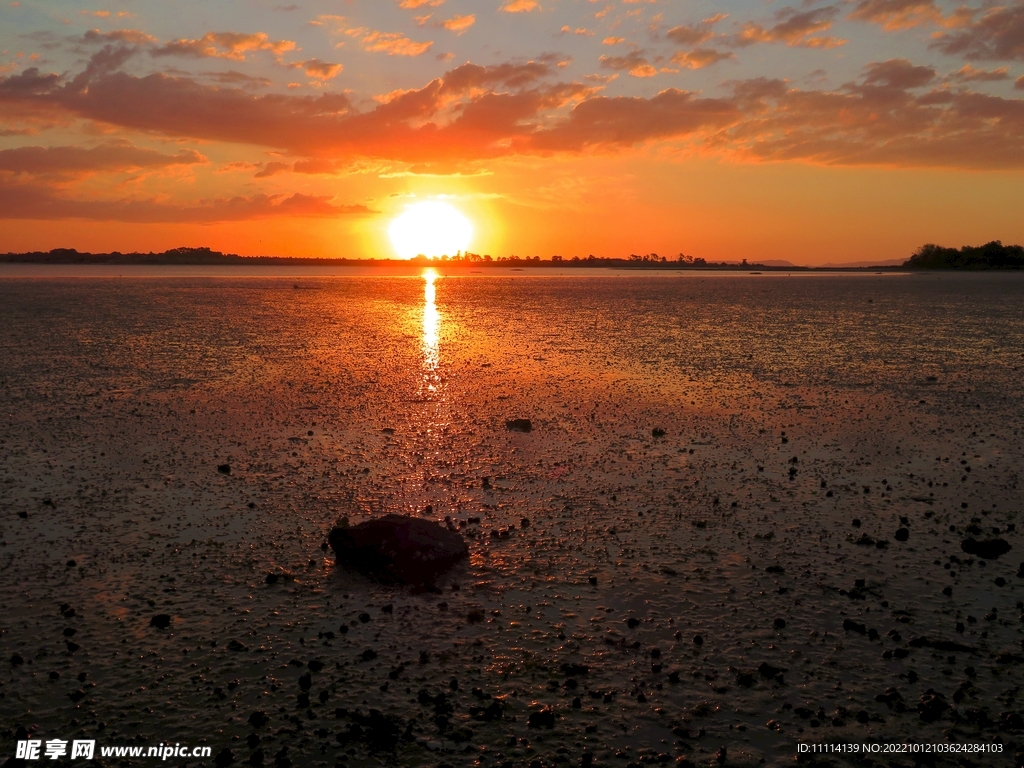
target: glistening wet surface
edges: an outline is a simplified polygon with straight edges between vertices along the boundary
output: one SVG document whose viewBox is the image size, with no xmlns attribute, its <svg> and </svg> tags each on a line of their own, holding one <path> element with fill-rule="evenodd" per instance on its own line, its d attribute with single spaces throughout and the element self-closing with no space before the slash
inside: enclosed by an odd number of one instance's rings
<svg viewBox="0 0 1024 768">
<path fill-rule="evenodd" d="M 789 765 L 800 742 L 1001 743 L 1002 754 L 937 755 L 939 764 L 1011 765 L 1024 740 L 1020 506 L 1024 284 L 1020 275 L 709 276 L 517 276 L 90 279 L 0 280 L 0 545 L 3 750 L 11 756 L 16 737 L 97 739 L 98 744 L 206 744 L 222 759 L 257 765 L 638 765 L 687 759 L 699 765 Z M 324 542 L 337 518 L 355 522 L 393 511 L 452 521 L 470 541 L 471 560 L 445 577 L 439 593 L 383 586 L 336 566 Z M 816 763 L 913 765 L 914 754 L 814 757 Z M 961 548 L 964 540 L 1007 542 L 1011 551 L 988 561 Z M 505 429 L 516 417 L 532 421 L 529 433 Z"/>
</svg>

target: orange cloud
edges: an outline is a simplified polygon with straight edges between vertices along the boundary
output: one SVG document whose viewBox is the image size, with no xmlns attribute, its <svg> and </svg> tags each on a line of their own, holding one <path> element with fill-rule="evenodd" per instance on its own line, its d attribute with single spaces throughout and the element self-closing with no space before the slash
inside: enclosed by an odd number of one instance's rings
<svg viewBox="0 0 1024 768">
<path fill-rule="evenodd" d="M 539 9 L 539 3 L 535 0 L 508 0 L 499 10 L 503 12 L 510 13 L 530 12 Z"/>
<path fill-rule="evenodd" d="M 835 90 L 800 89 L 780 80 L 757 78 L 730 82 L 728 95 L 716 98 L 670 88 L 650 97 L 603 97 L 596 88 L 575 82 L 551 82 L 560 71 L 552 59 L 522 64 L 460 66 L 417 89 L 397 92 L 367 111 L 358 111 L 346 94 L 327 93 L 317 97 L 280 94 L 257 95 L 239 88 L 207 86 L 191 78 L 154 74 L 139 78 L 92 61 L 82 74 L 66 77 L 31 69 L 0 79 L 0 111 L 60 119 L 78 118 L 130 130 L 272 148 L 304 160 L 358 158 L 415 163 L 465 162 L 503 156 L 620 150 L 632 146 L 669 141 L 681 148 L 724 156 L 741 162 L 796 161 L 828 165 L 878 165 L 961 168 L 1024 168 L 1024 102 L 961 89 L 931 89 L 938 81 L 936 70 L 901 59 L 872 63 L 858 80 Z M 623 66 L 642 66 L 642 51 Z"/>
<path fill-rule="evenodd" d="M 881 26 L 888 31 L 895 31 L 911 28 L 929 23 L 945 26 L 960 26 L 970 21 L 973 11 L 964 7 L 956 9 L 946 17 L 934 0 L 858 0 L 855 9 L 848 14 L 847 19 L 871 22 Z"/>
<path fill-rule="evenodd" d="M 397 55 L 414 57 L 423 54 L 433 45 L 433 41 L 417 42 L 400 33 L 388 33 L 377 31 L 369 31 L 362 29 L 346 30 L 346 34 L 360 38 L 360 43 L 363 49 L 372 52 L 383 52 L 389 55 Z"/>
<path fill-rule="evenodd" d="M 446 29 L 460 35 L 470 28 L 475 23 L 476 19 L 475 15 L 469 14 L 470 15 L 455 16 L 442 22 L 441 26 Z"/>
<path fill-rule="evenodd" d="M 445 0 L 402 0 L 399 5 L 400 8 L 407 9 L 414 9 L 426 6 L 435 7 L 443 4 Z"/>
<path fill-rule="evenodd" d="M 952 75 L 951 79 L 963 82 L 988 82 L 1001 81 L 1010 79 L 1009 71 L 1009 67 L 1001 67 L 991 70 L 987 70 L 973 67 L 969 62 Z"/>
<path fill-rule="evenodd" d="M 198 39 L 183 39 L 169 42 L 151 52 L 152 56 L 174 56 L 224 58 L 243 61 L 246 53 L 257 51 L 270 51 L 274 56 L 279 57 L 288 51 L 294 50 L 296 46 L 295 42 L 287 40 L 270 40 L 267 34 L 262 32 L 251 34 L 231 32 L 211 32 Z"/>
<path fill-rule="evenodd" d="M 325 62 L 316 58 L 300 63 L 300 65 L 308 76 L 323 80 L 331 79 L 338 75 L 343 69 L 343 65 L 336 63 Z"/>
</svg>

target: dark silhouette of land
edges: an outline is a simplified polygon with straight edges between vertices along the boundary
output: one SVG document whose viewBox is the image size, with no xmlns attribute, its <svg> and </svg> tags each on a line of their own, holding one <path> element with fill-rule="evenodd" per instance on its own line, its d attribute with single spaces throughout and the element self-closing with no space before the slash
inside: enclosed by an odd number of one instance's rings
<svg viewBox="0 0 1024 768">
<path fill-rule="evenodd" d="M 636 269 L 641 270 L 714 270 L 783 272 L 825 270 L 832 271 L 891 271 L 907 269 L 985 270 L 1000 269 L 1021 269 L 1024 265 L 1024 248 L 1018 245 L 1004 246 L 998 240 L 976 247 L 948 248 L 930 244 L 924 245 L 900 266 L 817 267 L 741 262 L 713 262 L 681 253 L 671 259 L 657 254 L 631 255 L 627 258 L 586 256 L 566 258 L 558 255 L 543 260 L 538 256 L 522 256 L 495 257 L 468 252 L 432 260 L 421 255 L 411 260 L 385 259 L 243 256 L 215 251 L 206 247 L 180 247 L 157 253 L 131 252 L 88 253 L 69 248 L 54 249 L 47 252 L 10 253 L 0 256 L 0 263 L 125 265 L 240 266 L 349 266 L 425 264 L 438 263 L 479 267 Z"/>
<path fill-rule="evenodd" d="M 1000 241 L 992 241 L 980 246 L 964 246 L 958 249 L 929 244 L 922 246 L 909 260 L 904 263 L 904 267 L 915 269 L 1001 270 L 1012 269 L 1019 270 L 1024 267 L 1024 247 L 1017 245 L 1004 246 Z"/>
</svg>

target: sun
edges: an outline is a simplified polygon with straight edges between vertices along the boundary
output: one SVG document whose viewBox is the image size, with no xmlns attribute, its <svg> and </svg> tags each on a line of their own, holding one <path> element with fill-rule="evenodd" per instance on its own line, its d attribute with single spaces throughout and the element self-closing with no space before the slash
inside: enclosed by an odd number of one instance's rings
<svg viewBox="0 0 1024 768">
<path fill-rule="evenodd" d="M 438 201 L 426 201 L 411 204 L 390 223 L 389 234 L 394 249 L 401 258 L 411 259 L 419 255 L 435 258 L 445 255 L 452 256 L 467 249 L 473 234 L 473 227 L 468 218 L 450 204 Z"/>
</svg>

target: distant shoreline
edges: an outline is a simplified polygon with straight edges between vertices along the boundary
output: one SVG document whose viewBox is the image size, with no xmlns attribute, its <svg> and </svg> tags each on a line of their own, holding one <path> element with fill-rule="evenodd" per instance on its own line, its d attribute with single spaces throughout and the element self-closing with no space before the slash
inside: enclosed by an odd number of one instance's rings
<svg viewBox="0 0 1024 768">
<path fill-rule="evenodd" d="M 121 252 L 97 253 L 80 252 L 72 249 L 0 254 L 0 264 L 63 265 L 178 266 L 206 266 L 229 267 L 241 266 L 346 268 L 432 266 L 481 270 L 503 268 L 539 270 L 552 269 L 605 269 L 650 271 L 817 272 L 978 271 L 1020 271 L 1024 266 L 1024 248 L 1018 245 L 1004 246 L 997 240 L 981 246 L 953 249 L 930 244 L 923 246 L 901 265 L 811 266 L 741 262 L 713 262 L 681 254 L 673 261 L 657 254 L 633 255 L 627 258 L 589 257 L 567 259 L 557 255 L 543 261 L 538 257 L 493 257 L 469 253 L 437 259 L 418 257 L 410 260 L 257 256 L 227 254 L 207 248 L 178 248 L 158 253 Z"/>
<path fill-rule="evenodd" d="M 541 260 L 537 258 L 500 258 L 491 260 L 449 259 L 363 259 L 265 256 L 243 256 L 200 249 L 180 249 L 158 253 L 89 253 L 68 249 L 57 249 L 47 252 L 36 252 L 0 254 L 0 264 L 138 266 L 168 266 L 269 267 L 292 266 L 333 268 L 348 267 L 371 268 L 377 266 L 384 268 L 415 266 L 438 266 L 479 270 L 490 269 L 607 269 L 649 271 L 682 271 L 788 272 L 841 271 L 847 272 L 884 271 L 889 272 L 903 270 L 901 266 L 822 267 L 752 263 L 710 262 L 700 259 L 689 261 L 670 261 L 617 258 L 555 259 Z"/>
</svg>

